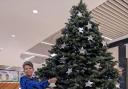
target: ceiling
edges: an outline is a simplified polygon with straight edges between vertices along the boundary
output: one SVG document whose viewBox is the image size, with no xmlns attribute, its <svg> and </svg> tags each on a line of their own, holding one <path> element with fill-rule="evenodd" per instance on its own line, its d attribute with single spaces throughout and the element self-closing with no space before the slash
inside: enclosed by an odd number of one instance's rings
<svg viewBox="0 0 128 89">
<path fill-rule="evenodd" d="M 116 39 L 120 37 L 124 36 L 128 34 L 128 0 L 109 0 L 105 2 L 99 6 L 92 10 L 92 15 L 94 18 L 94 20 L 100 24 L 100 31 L 106 36 L 112 39 Z"/>
<path fill-rule="evenodd" d="M 0 0 L 0 12 L 1 10 L 0 19 L 0 42 L 1 40 L 0 49 L 1 49 L 0 56 L 0 65 L 18 66 L 22 66 L 23 61 L 31 59 L 35 64 L 39 64 L 45 60 L 48 56 L 48 51 L 55 42 L 55 39 L 59 37 L 60 35 L 60 30 L 66 25 L 63 23 L 66 23 L 68 18 L 69 18 L 70 14 L 69 12 L 72 6 L 78 4 L 79 0 L 28 0 Z M 128 34 L 128 24 L 127 26 L 128 18 L 128 0 L 82 0 L 87 4 L 89 12 L 90 11 L 92 11 L 92 16 L 94 17 L 94 21 L 100 24 L 100 30 L 103 34 L 104 36 L 109 38 L 110 39 L 115 39 L 124 35 Z M 32 10 L 38 10 L 38 14 L 33 14 Z"/>
</svg>

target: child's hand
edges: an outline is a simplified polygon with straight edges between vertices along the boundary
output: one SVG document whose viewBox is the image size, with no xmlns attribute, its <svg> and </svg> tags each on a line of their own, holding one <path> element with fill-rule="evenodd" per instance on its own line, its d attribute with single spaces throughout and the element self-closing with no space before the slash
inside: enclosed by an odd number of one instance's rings
<svg viewBox="0 0 128 89">
<path fill-rule="evenodd" d="M 47 81 L 50 83 L 56 83 L 57 79 L 58 78 L 52 78 Z"/>
</svg>

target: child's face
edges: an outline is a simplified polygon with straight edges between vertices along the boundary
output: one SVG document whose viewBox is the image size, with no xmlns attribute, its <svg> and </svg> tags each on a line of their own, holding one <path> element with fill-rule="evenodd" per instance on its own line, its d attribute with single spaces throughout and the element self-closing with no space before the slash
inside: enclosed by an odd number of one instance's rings
<svg viewBox="0 0 128 89">
<path fill-rule="evenodd" d="M 24 67 L 24 72 L 27 76 L 31 77 L 34 71 L 35 70 L 31 67 L 32 66 L 26 65 Z"/>
</svg>

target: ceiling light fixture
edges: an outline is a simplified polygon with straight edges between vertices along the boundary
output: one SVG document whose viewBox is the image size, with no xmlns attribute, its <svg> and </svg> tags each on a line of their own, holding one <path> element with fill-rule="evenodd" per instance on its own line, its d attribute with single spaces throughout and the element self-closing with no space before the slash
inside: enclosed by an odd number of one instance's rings
<svg viewBox="0 0 128 89">
<path fill-rule="evenodd" d="M 53 44 L 46 42 L 42 42 L 40 43 L 45 44 L 53 46 L 55 44 Z"/>
<path fill-rule="evenodd" d="M 29 57 L 24 59 L 25 61 L 29 61 L 36 56 L 31 56 Z"/>
<path fill-rule="evenodd" d="M 32 55 L 33 56 L 44 57 L 49 58 L 49 56 L 48 55 L 44 55 L 35 53 L 29 52 L 25 52 L 24 54 Z"/>
<path fill-rule="evenodd" d="M 0 52 L 1 51 L 5 48 L 0 48 Z"/>
<path fill-rule="evenodd" d="M 15 35 L 11 35 L 12 39 L 13 38 L 17 37 Z"/>
<path fill-rule="evenodd" d="M 38 14 L 38 10 L 33 10 L 33 14 Z"/>
<path fill-rule="evenodd" d="M 112 39 L 105 36 L 101 36 L 104 38 L 108 40 L 112 40 Z"/>
</svg>

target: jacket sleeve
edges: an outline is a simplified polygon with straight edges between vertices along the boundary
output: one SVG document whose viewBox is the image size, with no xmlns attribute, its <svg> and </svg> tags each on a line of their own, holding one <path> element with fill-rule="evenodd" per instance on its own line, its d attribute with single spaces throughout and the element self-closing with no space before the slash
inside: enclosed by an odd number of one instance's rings
<svg viewBox="0 0 128 89">
<path fill-rule="evenodd" d="M 45 81 L 40 82 L 40 86 L 44 87 L 44 88 L 48 87 L 48 83 L 49 85 L 48 80 L 47 80 Z"/>
<path fill-rule="evenodd" d="M 47 80 L 45 81 L 40 82 L 38 81 L 29 81 L 27 85 L 29 86 L 27 87 L 30 87 L 32 89 L 32 87 L 35 87 L 39 89 L 46 89 L 44 88 L 48 87 L 48 81 Z"/>
<path fill-rule="evenodd" d="M 21 77 L 20 80 L 20 85 L 21 89 L 27 89 L 26 86 L 26 80 L 25 79 Z"/>
<path fill-rule="evenodd" d="M 20 80 L 20 85 L 21 89 L 34 89 L 32 88 L 36 89 L 34 88 L 39 89 L 46 89 L 44 88 L 48 87 L 48 81 L 47 80 L 45 81 L 40 82 L 34 79 L 30 80 L 32 79 L 28 79 L 25 77 L 21 77 Z"/>
</svg>

